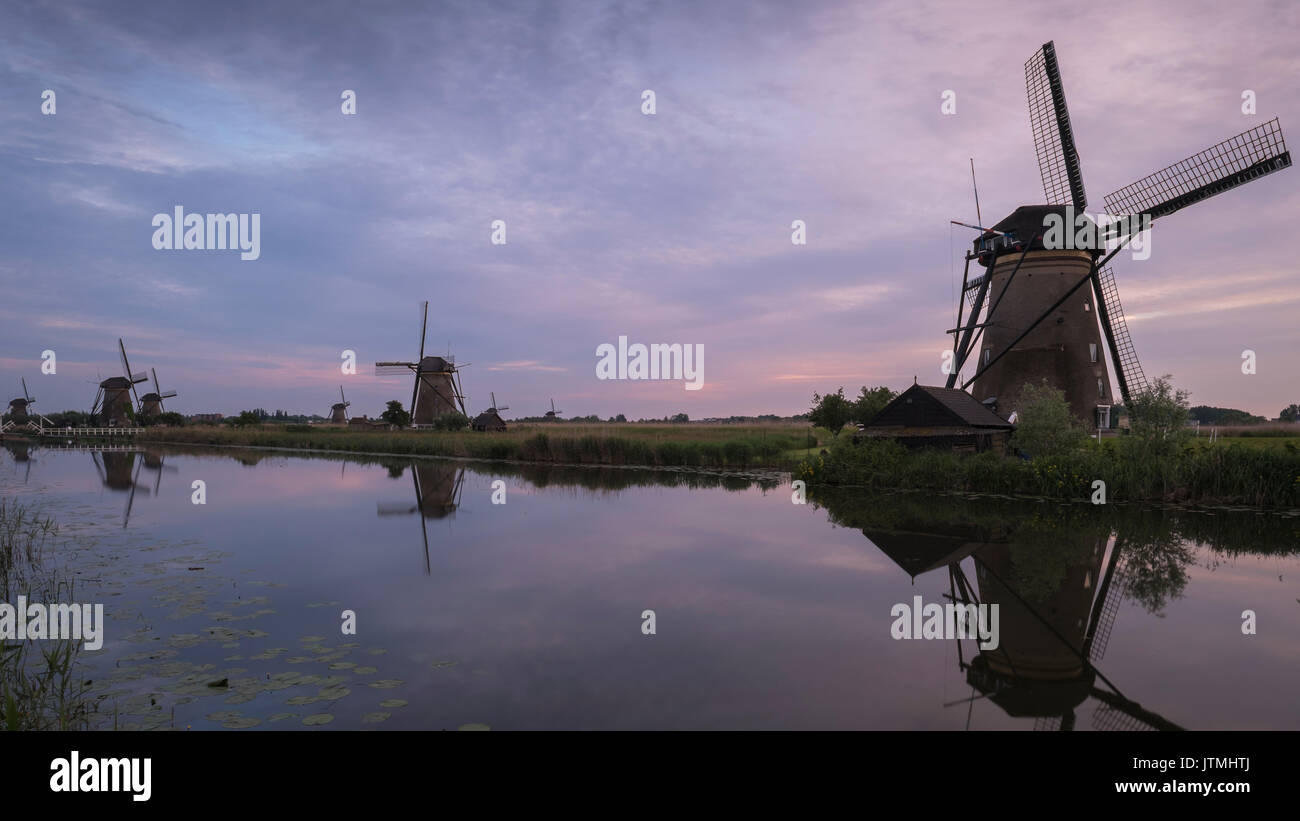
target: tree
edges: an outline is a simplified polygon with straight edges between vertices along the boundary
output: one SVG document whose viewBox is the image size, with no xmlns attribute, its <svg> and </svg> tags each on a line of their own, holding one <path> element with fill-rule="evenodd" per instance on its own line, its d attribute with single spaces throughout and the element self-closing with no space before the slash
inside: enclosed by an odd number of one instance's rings
<svg viewBox="0 0 1300 821">
<path fill-rule="evenodd" d="M 237 427 L 245 427 L 251 425 L 260 425 L 263 418 L 261 414 L 255 410 L 246 410 L 240 412 L 239 416 L 229 420 L 230 424 Z"/>
<path fill-rule="evenodd" d="M 689 416 L 685 413 L 678 413 L 673 415 L 670 421 L 673 423 L 685 423 L 689 422 Z"/>
<path fill-rule="evenodd" d="M 879 386 L 869 389 L 864 385 L 855 403 L 855 420 L 862 424 L 866 424 L 899 394 L 884 386 Z"/>
<path fill-rule="evenodd" d="M 470 426 L 470 419 L 465 415 L 457 411 L 452 411 L 440 415 L 435 418 L 433 423 L 435 430 L 446 431 L 453 431 L 462 430 Z M 398 409 L 403 415 L 406 411 L 401 411 L 399 403 Z"/>
<path fill-rule="evenodd" d="M 379 417 L 393 426 L 403 428 L 409 425 L 411 421 L 410 414 L 404 410 L 399 400 L 391 400 L 387 402 L 387 409 Z"/>
<path fill-rule="evenodd" d="M 835 393 L 822 396 L 814 392 L 813 405 L 808 414 L 809 421 L 815 426 L 823 426 L 832 432 L 833 436 L 837 436 L 843 426 L 849 422 L 855 414 L 855 404 L 850 402 L 844 397 L 842 385 Z"/>
<path fill-rule="evenodd" d="M 1175 447 L 1192 434 L 1186 427 L 1189 420 L 1188 391 L 1175 389 L 1171 383 L 1172 375 L 1166 374 L 1157 379 L 1146 388 L 1129 398 L 1128 405 L 1133 435 L 1146 442 L 1166 442 Z"/>
<path fill-rule="evenodd" d="M 1290 406 L 1282 410 L 1279 415 L 1279 420 L 1287 422 L 1296 422 L 1300 421 L 1300 404 L 1291 404 Z"/>
<path fill-rule="evenodd" d="M 1062 391 L 1050 386 L 1044 381 L 1039 385 L 1026 384 L 1021 392 L 1016 410 L 1018 422 L 1012 441 L 1013 446 L 1036 459 L 1049 458 L 1078 448 L 1086 438 L 1086 433 L 1072 413 Z"/>
</svg>

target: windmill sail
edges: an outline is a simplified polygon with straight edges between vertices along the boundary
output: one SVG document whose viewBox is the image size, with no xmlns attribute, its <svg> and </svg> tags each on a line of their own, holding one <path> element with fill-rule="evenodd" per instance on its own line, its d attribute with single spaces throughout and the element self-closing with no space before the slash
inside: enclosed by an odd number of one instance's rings
<svg viewBox="0 0 1300 821">
<path fill-rule="evenodd" d="M 1246 131 L 1107 195 L 1105 199 L 1107 210 L 1112 215 L 1149 215 L 1152 220 L 1171 214 L 1190 205 L 1290 166 L 1292 162 L 1281 132 L 1278 118 Z"/>
<path fill-rule="evenodd" d="M 1072 205 L 1079 210 L 1086 208 L 1087 203 L 1082 181 L 1080 163 L 1074 140 L 1053 42 L 1047 42 L 1025 65 L 1026 84 L 1031 127 L 1047 205 Z"/>
</svg>

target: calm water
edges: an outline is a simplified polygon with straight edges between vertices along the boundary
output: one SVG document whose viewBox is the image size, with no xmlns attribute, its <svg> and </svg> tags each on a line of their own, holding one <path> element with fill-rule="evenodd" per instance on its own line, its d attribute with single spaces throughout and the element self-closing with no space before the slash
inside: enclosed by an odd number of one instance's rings
<svg viewBox="0 0 1300 821">
<path fill-rule="evenodd" d="M 472 462 L 311 458 L 264 451 L 159 450 L 99 453 L 6 447 L 0 454 L 0 490 L 51 515 L 62 528 L 58 559 L 76 573 L 76 600 L 105 603 L 108 636 L 102 650 L 81 654 L 105 726 L 279 729 L 338 728 L 440 729 L 480 724 L 499 729 L 901 728 L 905 729 L 1300 728 L 1300 518 L 1283 515 L 838 492 L 795 506 L 787 484 L 644 471 L 502 467 Z M 984 603 L 999 603 L 1000 648 L 982 652 L 973 641 L 893 639 L 891 608 L 920 596 L 928 604 L 963 590 Z M 340 632 L 344 609 L 356 612 L 356 636 Z M 1256 613 L 1257 635 L 1242 635 L 1243 610 Z M 206 483 L 206 505 L 191 504 L 194 480 Z M 644 610 L 655 611 L 656 634 L 642 634 Z M 506 504 L 491 503 L 497 481 L 504 485 Z"/>
</svg>

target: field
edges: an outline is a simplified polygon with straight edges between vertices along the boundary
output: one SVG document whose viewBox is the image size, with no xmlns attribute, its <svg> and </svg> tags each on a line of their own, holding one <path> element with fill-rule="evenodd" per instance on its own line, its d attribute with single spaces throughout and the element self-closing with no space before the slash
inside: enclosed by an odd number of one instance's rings
<svg viewBox="0 0 1300 821">
<path fill-rule="evenodd" d="M 577 464 L 638 465 L 657 467 L 696 467 L 714 469 L 793 469 L 799 461 L 815 454 L 820 441 L 829 441 L 831 435 L 823 429 L 813 434 L 807 424 L 587 424 L 562 422 L 512 425 L 506 432 L 358 431 L 336 426 L 264 425 L 239 428 L 208 426 L 151 429 L 139 435 L 137 440 L 189 444 L 291 448 L 382 454 L 443 456 Z"/>
</svg>

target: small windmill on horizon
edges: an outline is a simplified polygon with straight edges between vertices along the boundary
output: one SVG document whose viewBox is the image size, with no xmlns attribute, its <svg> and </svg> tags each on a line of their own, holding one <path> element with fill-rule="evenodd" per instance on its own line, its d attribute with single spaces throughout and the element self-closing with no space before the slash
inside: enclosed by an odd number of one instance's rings
<svg viewBox="0 0 1300 821">
<path fill-rule="evenodd" d="M 161 391 L 155 369 L 150 369 L 155 390 L 141 397 L 140 414 L 141 418 L 157 416 L 164 412 L 163 400 L 177 396 L 177 392 L 173 390 L 165 392 Z"/>
<path fill-rule="evenodd" d="M 16 424 L 23 424 L 27 422 L 28 418 L 28 407 L 36 401 L 29 393 L 25 382 L 25 378 L 21 378 L 23 392 L 23 396 L 11 400 L 9 404 L 9 412 L 12 422 Z"/>
<path fill-rule="evenodd" d="M 550 400 L 551 408 L 544 416 L 545 421 L 558 421 L 558 413 L 563 412 L 556 410 L 553 398 Z"/>
<path fill-rule="evenodd" d="M 342 385 L 340 385 L 340 397 L 341 401 L 332 405 L 331 409 L 330 422 L 334 424 L 348 424 L 348 419 L 347 408 L 351 405 L 346 399 L 344 394 Z"/>
<path fill-rule="evenodd" d="M 147 381 L 148 377 L 143 373 L 133 373 L 130 369 L 123 341 L 119 337 L 119 350 L 123 373 L 121 377 L 111 377 L 100 382 L 99 387 L 90 415 L 107 426 L 128 426 L 132 424 L 132 415 L 139 400 L 134 385 Z M 133 396 L 137 397 L 134 404 L 132 400 Z"/>
</svg>

